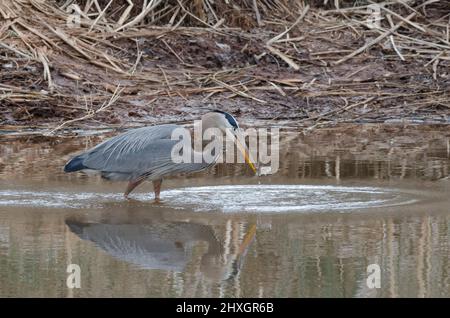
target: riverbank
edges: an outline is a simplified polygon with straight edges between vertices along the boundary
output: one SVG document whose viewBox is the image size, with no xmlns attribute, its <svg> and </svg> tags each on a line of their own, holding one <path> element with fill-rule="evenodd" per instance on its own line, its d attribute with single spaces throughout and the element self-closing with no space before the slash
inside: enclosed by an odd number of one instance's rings
<svg viewBox="0 0 450 318">
<path fill-rule="evenodd" d="M 213 4 L 207 1 L 185 2 L 154 2 L 152 8 L 135 5 L 127 12 L 126 0 L 107 7 L 109 1 L 98 1 L 98 7 L 91 1 L 74 1 L 80 8 L 80 23 L 73 25 L 71 18 L 78 11 L 55 1 L 20 1 L 2 3 L 0 13 L 4 19 L 0 27 L 0 129 L 7 130 L 42 128 L 55 133 L 65 128 L 119 127 L 193 120 L 206 108 L 218 108 L 232 113 L 241 121 L 287 122 L 298 127 L 312 128 L 343 123 L 405 123 L 450 124 L 450 84 L 449 1 L 438 1 L 427 5 L 392 2 L 380 8 L 380 24 L 372 22 L 373 10 L 366 5 L 349 7 L 346 0 L 339 8 L 311 3 L 307 5 L 287 0 L 272 6 L 263 1 L 255 1 L 252 7 L 241 1 L 231 4 Z"/>
</svg>

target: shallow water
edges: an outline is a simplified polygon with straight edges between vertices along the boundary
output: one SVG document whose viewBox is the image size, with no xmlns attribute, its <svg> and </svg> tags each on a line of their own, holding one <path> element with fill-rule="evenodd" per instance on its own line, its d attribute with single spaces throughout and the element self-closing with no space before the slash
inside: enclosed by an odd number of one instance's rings
<svg viewBox="0 0 450 318">
<path fill-rule="evenodd" d="M 304 212 L 317 211 L 330 211 L 344 212 L 348 210 L 387 207 L 412 204 L 420 201 L 419 196 L 427 197 L 420 193 L 411 193 L 398 189 L 366 187 L 320 186 L 314 185 L 246 184 L 240 185 L 193 187 L 174 189 L 164 191 L 165 206 L 175 209 L 209 212 L 216 211 L 227 213 L 251 212 L 256 213 Z M 75 209 L 101 207 L 103 203 L 123 201 L 123 195 L 116 193 L 74 192 L 42 191 L 10 190 L 0 191 L 0 206 L 18 206 Z M 133 194 L 134 200 L 144 201 L 149 199 L 148 194 Z"/>
<path fill-rule="evenodd" d="M 131 201 L 122 200 L 123 183 L 110 183 L 93 176 L 62 173 L 61 167 L 72 155 L 99 142 L 104 136 L 85 136 L 60 138 L 2 135 L 0 142 L 0 296 L 79 297 L 107 296 L 180 297 L 450 297 L 450 261 L 450 179 L 450 130 L 437 127 L 409 127 L 349 126 L 319 130 L 307 136 L 291 129 L 282 132 L 280 170 L 276 175 L 255 177 L 242 165 L 219 165 L 206 172 L 164 180 L 161 204 L 152 203 L 151 183 L 138 188 Z M 81 289 L 70 289 L 66 287 L 67 264 L 78 264 L 81 269 Z M 367 267 L 377 263 L 381 270 L 381 289 L 367 287 Z"/>
</svg>

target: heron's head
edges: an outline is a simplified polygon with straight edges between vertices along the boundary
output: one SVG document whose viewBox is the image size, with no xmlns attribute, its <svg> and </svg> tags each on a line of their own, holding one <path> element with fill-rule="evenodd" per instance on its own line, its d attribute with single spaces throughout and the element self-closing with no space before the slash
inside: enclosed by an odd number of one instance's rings
<svg viewBox="0 0 450 318">
<path fill-rule="evenodd" d="M 250 153 L 246 145 L 244 137 L 236 119 L 230 114 L 226 112 L 218 110 L 214 110 L 203 115 L 202 118 L 202 130 L 204 131 L 209 128 L 218 128 L 229 138 L 236 144 L 238 149 L 244 157 L 246 162 L 255 173 L 257 172 L 255 166 L 255 161 L 251 157 Z"/>
</svg>

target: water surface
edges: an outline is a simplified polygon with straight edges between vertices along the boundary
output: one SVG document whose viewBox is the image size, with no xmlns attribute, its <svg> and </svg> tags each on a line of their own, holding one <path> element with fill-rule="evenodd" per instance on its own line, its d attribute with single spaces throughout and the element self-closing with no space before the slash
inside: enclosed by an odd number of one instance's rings
<svg viewBox="0 0 450 318">
<path fill-rule="evenodd" d="M 327 297 L 450 297 L 450 216 L 449 212 L 450 130 L 441 127 L 349 126 L 319 130 L 306 135 L 294 130 L 282 130 L 280 171 L 276 174 L 257 178 L 243 165 L 223 164 L 201 173 L 164 180 L 161 205 L 152 203 L 151 183 L 145 184 L 138 188 L 131 201 L 122 200 L 125 184 L 107 182 L 96 177 L 62 172 L 62 165 L 73 155 L 98 143 L 106 136 L 53 137 L 1 135 L 0 140 L 0 296 L 77 297 Z M 81 289 L 67 289 L 67 264 L 78 264 L 81 269 Z M 368 264 L 379 264 L 381 269 L 381 289 L 369 289 L 366 284 Z"/>
</svg>

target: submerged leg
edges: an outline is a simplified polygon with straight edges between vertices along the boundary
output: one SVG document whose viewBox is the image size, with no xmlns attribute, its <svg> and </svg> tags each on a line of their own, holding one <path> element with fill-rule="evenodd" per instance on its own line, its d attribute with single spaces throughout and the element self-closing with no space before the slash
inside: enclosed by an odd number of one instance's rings
<svg viewBox="0 0 450 318">
<path fill-rule="evenodd" d="M 124 195 L 125 198 L 128 199 L 128 195 L 140 184 L 144 181 L 143 177 L 142 179 L 133 180 L 129 181 L 125 192 Z"/>
<path fill-rule="evenodd" d="M 160 200 L 160 193 L 162 181 L 162 179 L 158 179 L 160 180 L 154 180 L 153 183 L 154 190 L 155 196 L 155 202 L 159 202 Z"/>
</svg>

